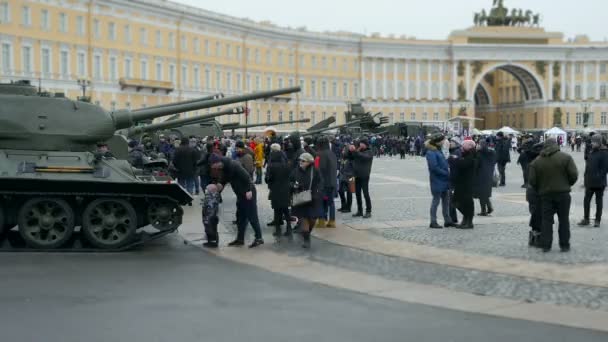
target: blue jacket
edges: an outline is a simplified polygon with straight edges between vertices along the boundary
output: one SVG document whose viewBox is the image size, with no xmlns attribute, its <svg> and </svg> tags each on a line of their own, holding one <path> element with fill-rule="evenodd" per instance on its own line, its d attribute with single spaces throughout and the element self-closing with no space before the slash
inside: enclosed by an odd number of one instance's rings
<svg viewBox="0 0 608 342">
<path fill-rule="evenodd" d="M 447 161 L 443 153 L 434 146 L 428 143 L 425 143 L 426 151 L 426 158 L 429 171 L 431 191 L 433 193 L 439 193 L 447 191 L 449 186 L 449 170 Z"/>
</svg>

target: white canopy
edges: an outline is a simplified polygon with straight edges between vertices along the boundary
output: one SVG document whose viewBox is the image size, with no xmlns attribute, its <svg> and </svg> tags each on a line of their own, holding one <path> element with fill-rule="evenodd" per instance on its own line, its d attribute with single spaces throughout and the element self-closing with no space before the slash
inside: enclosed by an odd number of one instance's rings
<svg viewBox="0 0 608 342">
<path fill-rule="evenodd" d="M 471 128 L 470 135 L 473 136 L 477 136 L 482 135 L 482 132 L 477 129 L 478 128 L 473 128 L 472 130 Z"/>
<path fill-rule="evenodd" d="M 561 129 L 557 127 L 554 127 L 545 132 L 545 135 L 567 135 L 567 133 Z"/>
<path fill-rule="evenodd" d="M 271 132 L 277 132 L 277 129 L 276 128 L 272 126 L 269 126 L 264 129 L 264 133 Z"/>
<path fill-rule="evenodd" d="M 493 130 L 482 130 L 481 133 L 483 135 L 494 135 L 495 133 L 495 131 Z"/>
<path fill-rule="evenodd" d="M 519 132 L 507 126 L 505 126 L 498 130 L 498 132 L 501 132 L 507 135 L 511 135 L 510 134 L 514 135 L 518 135 L 519 133 Z"/>
</svg>

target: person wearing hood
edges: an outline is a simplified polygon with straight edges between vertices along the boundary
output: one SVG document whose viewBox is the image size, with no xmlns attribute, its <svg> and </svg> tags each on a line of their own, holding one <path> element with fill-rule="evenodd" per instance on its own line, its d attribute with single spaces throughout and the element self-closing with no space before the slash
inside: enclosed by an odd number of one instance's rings
<svg viewBox="0 0 608 342">
<path fill-rule="evenodd" d="M 540 239 L 540 246 L 544 252 L 549 252 L 552 246 L 554 217 L 556 213 L 559 221 L 559 245 L 562 252 L 568 252 L 570 249 L 570 232 L 569 215 L 571 202 L 570 189 L 576 182 L 578 178 L 578 172 L 573 158 L 568 154 L 561 151 L 555 138 L 550 138 L 545 141 L 544 147 L 539 157 L 530 164 L 529 171 L 529 183 L 539 195 L 541 199 L 542 215 L 542 229 Z"/>
<path fill-rule="evenodd" d="M 607 184 L 606 180 L 606 176 L 608 172 L 608 150 L 603 144 L 603 139 L 601 135 L 597 134 L 591 137 L 591 145 L 589 154 L 585 149 L 587 156 L 585 167 L 584 176 L 585 197 L 584 198 L 584 216 L 583 220 L 579 222 L 579 226 L 590 226 L 590 206 L 592 197 L 595 195 L 596 205 L 596 210 L 594 227 L 600 227 L 603 207 L 603 195 Z"/>
<path fill-rule="evenodd" d="M 337 161 L 334 153 L 330 149 L 330 144 L 327 137 L 322 137 L 317 140 L 318 148 L 317 157 L 319 161 L 319 172 L 324 182 L 322 203 L 323 207 L 323 214 L 318 223 L 318 228 L 336 228 L 335 221 L 335 212 L 336 212 L 334 199 L 336 191 L 337 179 Z"/>
<path fill-rule="evenodd" d="M 144 168 L 145 159 L 145 155 L 142 146 L 135 140 L 131 140 L 128 144 L 128 161 L 131 165 L 133 167 L 140 169 Z"/>
<path fill-rule="evenodd" d="M 444 227 L 449 227 L 454 225 L 449 214 L 449 169 L 447 161 L 441 150 L 445 138 L 441 133 L 436 133 L 425 143 L 426 147 L 426 157 L 430 180 L 430 184 L 432 196 L 432 200 L 430 210 L 430 217 L 431 221 L 429 228 L 440 229 L 443 227 L 437 223 L 437 209 L 441 201 L 442 207 L 442 212 L 444 219 Z"/>
<path fill-rule="evenodd" d="M 455 207 L 460 211 L 463 216 L 462 223 L 455 228 L 464 229 L 473 229 L 474 206 L 473 195 L 474 182 L 477 176 L 477 166 L 476 145 L 474 141 L 470 140 L 465 140 L 462 144 L 462 157 L 455 160 L 453 170 L 452 180 L 454 184 L 454 197 L 453 199 Z"/>
<path fill-rule="evenodd" d="M 486 139 L 481 139 L 477 153 L 478 157 L 477 177 L 475 179 L 475 184 L 474 189 L 475 193 L 475 197 L 479 199 L 481 210 L 480 216 L 488 216 L 494 211 L 490 199 L 492 195 L 492 189 L 494 172 L 496 161 L 496 154 L 493 148 L 489 147 Z"/>
<path fill-rule="evenodd" d="M 535 144 L 534 140 L 532 136 L 525 136 L 521 147 L 518 149 L 519 155 L 517 162 L 521 166 L 524 182 L 524 184 L 520 187 L 527 188 L 528 184 L 528 176 L 529 172 L 528 169 L 529 165 L 534 158 L 532 158 L 531 151 Z"/>
<path fill-rule="evenodd" d="M 238 162 L 239 162 L 252 178 L 255 170 L 254 157 L 255 159 L 254 153 L 249 148 L 245 146 L 245 144 L 242 140 L 238 140 L 235 145 L 235 151 Z"/>
<path fill-rule="evenodd" d="M 369 193 L 369 182 L 373 160 L 373 154 L 369 147 L 369 140 L 366 138 L 362 138 L 359 142 L 359 146 L 350 145 L 349 150 L 349 157 L 353 162 L 353 167 L 355 179 L 357 211 L 353 216 L 356 217 L 371 218 L 372 205 Z M 362 194 L 365 199 L 366 209 L 365 215 L 363 213 Z"/>
<path fill-rule="evenodd" d="M 510 155 L 511 145 L 509 139 L 505 137 L 503 132 L 498 132 L 496 136 L 495 149 L 496 153 L 498 170 L 500 175 L 500 182 L 499 186 L 506 186 L 506 176 L 505 172 L 506 164 L 511 162 Z"/>
</svg>

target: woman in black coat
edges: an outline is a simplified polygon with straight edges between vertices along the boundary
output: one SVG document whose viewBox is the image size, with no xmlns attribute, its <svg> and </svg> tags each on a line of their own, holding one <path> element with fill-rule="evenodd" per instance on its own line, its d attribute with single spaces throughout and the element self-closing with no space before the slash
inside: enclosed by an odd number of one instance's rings
<svg viewBox="0 0 608 342">
<path fill-rule="evenodd" d="M 473 197 L 473 187 L 477 169 L 477 163 L 475 147 L 475 143 L 471 140 L 465 140 L 462 145 L 462 156 L 453 162 L 453 169 L 454 175 L 453 179 L 454 185 L 454 199 L 453 197 L 454 206 L 460 211 L 463 216 L 462 224 L 456 227 L 463 229 L 473 229 L 474 206 Z"/>
<path fill-rule="evenodd" d="M 478 153 L 477 151 L 478 162 L 477 175 L 475 179 L 475 184 L 474 188 L 475 192 L 475 198 L 478 198 L 480 202 L 481 210 L 480 216 L 488 216 L 494 211 L 490 199 L 492 195 L 492 191 L 494 172 L 496 161 L 496 153 L 493 148 L 489 147 L 486 141 L 482 140 L 480 143 Z"/>
<path fill-rule="evenodd" d="M 269 160 L 266 172 L 266 179 L 270 192 L 270 199 L 274 214 L 275 231 L 273 235 L 277 237 L 281 235 L 281 223 L 285 218 L 286 224 L 286 229 L 285 236 L 291 236 L 292 230 L 290 223 L 289 207 L 290 199 L 290 168 L 285 157 L 281 151 L 272 151 L 269 155 Z"/>
<path fill-rule="evenodd" d="M 354 172 L 353 167 L 352 160 L 348 158 L 348 148 L 349 147 L 345 146 L 342 152 L 342 157 L 340 161 L 339 170 L 339 194 L 341 202 L 341 207 L 338 211 L 345 213 L 350 213 L 352 206 L 352 194 L 349 188 L 349 183 L 350 179 L 354 177 Z"/>
<path fill-rule="evenodd" d="M 292 206 L 292 214 L 297 217 L 304 241 L 303 248 L 310 248 L 310 235 L 321 212 L 323 181 L 322 177 L 319 172 L 314 166 L 314 159 L 312 155 L 308 153 L 302 153 L 299 158 L 299 164 L 297 168 L 292 171 L 290 178 L 291 187 L 294 194 L 310 190 L 312 195 L 312 201 L 304 204 Z"/>
</svg>

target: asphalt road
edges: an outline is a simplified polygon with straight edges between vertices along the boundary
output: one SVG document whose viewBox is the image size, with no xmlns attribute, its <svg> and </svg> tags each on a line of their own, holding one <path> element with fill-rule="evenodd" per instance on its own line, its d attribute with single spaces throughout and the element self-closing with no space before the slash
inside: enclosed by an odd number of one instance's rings
<svg viewBox="0 0 608 342">
<path fill-rule="evenodd" d="M 536 323 L 471 314 L 414 304 L 407 304 L 308 283 L 258 269 L 233 263 L 208 254 L 197 248 L 183 245 L 178 237 L 171 237 L 139 251 L 117 254 L 0 254 L 0 341 L 90 342 L 103 341 L 245 341 L 464 341 L 468 342 L 533 341 L 608 341 L 608 334 Z"/>
</svg>

